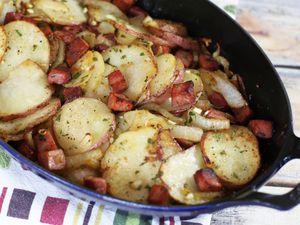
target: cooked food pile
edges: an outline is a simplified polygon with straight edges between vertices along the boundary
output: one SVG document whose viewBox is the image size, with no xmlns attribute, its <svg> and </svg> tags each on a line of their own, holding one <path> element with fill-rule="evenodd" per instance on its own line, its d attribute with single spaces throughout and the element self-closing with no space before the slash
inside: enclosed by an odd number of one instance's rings
<svg viewBox="0 0 300 225">
<path fill-rule="evenodd" d="M 242 77 L 230 70 L 230 63 L 221 53 L 220 45 L 207 37 L 191 38 L 183 24 L 166 20 L 153 18 L 145 11 L 134 5 L 134 0 L 115 0 L 111 1 L 89 0 L 19 0 L 15 1 L 1 0 L 0 8 L 0 137 L 11 144 L 29 159 L 72 182 L 86 187 L 100 193 L 135 202 L 164 205 L 175 204 L 198 204 L 211 201 L 248 184 L 259 171 L 261 163 L 258 140 L 272 138 L 273 126 L 271 121 L 257 119 L 249 106 Z"/>
</svg>

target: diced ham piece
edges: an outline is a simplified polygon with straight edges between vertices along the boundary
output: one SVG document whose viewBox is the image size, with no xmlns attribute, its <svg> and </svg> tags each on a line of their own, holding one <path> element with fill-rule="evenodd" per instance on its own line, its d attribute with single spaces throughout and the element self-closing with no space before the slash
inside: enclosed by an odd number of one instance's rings
<svg viewBox="0 0 300 225">
<path fill-rule="evenodd" d="M 272 138 L 273 132 L 273 124 L 271 121 L 263 120 L 251 120 L 248 125 L 249 129 L 253 132 L 255 136 L 265 139 Z"/>
<path fill-rule="evenodd" d="M 55 31 L 54 30 L 54 35 L 59 39 L 66 43 L 66 44 L 70 44 L 73 40 L 74 42 L 75 36 L 75 35 L 67 31 L 59 30 Z"/>
<path fill-rule="evenodd" d="M 106 194 L 107 190 L 107 183 L 104 178 L 98 177 L 89 176 L 84 178 L 84 186 L 85 186 L 101 194 Z"/>
<path fill-rule="evenodd" d="M 78 37 L 69 44 L 67 48 L 66 57 L 66 61 L 69 66 L 71 66 L 75 63 L 88 51 L 89 47 L 88 43 L 81 38 Z"/>
<path fill-rule="evenodd" d="M 208 168 L 204 168 L 199 170 L 194 174 L 194 180 L 200 191 L 205 192 L 216 192 L 221 191 L 222 187 L 222 185 L 213 170 Z"/>
<path fill-rule="evenodd" d="M 58 148 L 53 137 L 51 133 L 48 129 L 41 129 L 37 131 L 37 132 L 34 136 L 34 142 L 36 147 L 39 153 L 40 152 L 49 151 L 54 150 Z"/>
<path fill-rule="evenodd" d="M 45 22 L 39 22 L 37 25 L 43 33 L 47 36 L 51 34 L 52 33 L 52 29 L 51 29 L 50 25 Z"/>
<path fill-rule="evenodd" d="M 61 66 L 51 69 L 49 73 L 48 74 L 48 82 L 51 84 L 58 84 L 60 85 L 65 84 L 70 81 L 71 77 L 71 73 L 69 68 L 68 67 Z"/>
<path fill-rule="evenodd" d="M 108 107 L 113 110 L 116 111 L 121 111 L 125 112 L 126 111 L 130 111 L 133 107 L 133 102 L 129 100 L 127 96 L 120 94 L 115 93 L 111 93 L 109 96 L 108 101 Z"/>
<path fill-rule="evenodd" d="M 19 20 L 23 19 L 24 15 L 22 13 L 12 12 L 8 12 L 5 16 L 4 24 L 6 24 L 10 22 Z"/>
<path fill-rule="evenodd" d="M 177 143 L 181 146 L 180 147 L 184 148 L 182 149 L 187 149 L 193 146 L 195 144 L 192 142 L 184 139 L 178 138 L 176 138 Z"/>
<path fill-rule="evenodd" d="M 84 27 L 81 25 L 74 25 L 70 26 L 63 26 L 63 30 L 73 34 L 76 34 L 82 31 Z"/>
<path fill-rule="evenodd" d="M 166 205 L 169 204 L 170 200 L 170 196 L 168 192 L 167 188 L 162 185 L 158 185 L 156 184 L 152 186 L 148 197 L 148 202 L 152 204 L 162 205 Z"/>
<path fill-rule="evenodd" d="M 55 171 L 64 169 L 66 164 L 66 161 L 65 156 L 63 150 L 59 149 L 55 149 L 57 150 L 46 151 L 38 152 L 38 160 L 41 165 L 45 168 L 51 171 Z"/>
<path fill-rule="evenodd" d="M 83 92 L 81 88 L 79 87 L 71 87 L 69 88 L 64 88 L 63 93 L 65 103 L 71 102 L 72 101 L 78 98 L 83 96 Z"/>
<path fill-rule="evenodd" d="M 36 155 L 34 150 L 30 148 L 28 144 L 24 143 L 23 143 L 19 146 L 18 151 L 27 158 L 33 161 L 36 159 Z"/>
<path fill-rule="evenodd" d="M 216 107 L 222 109 L 228 108 L 228 104 L 227 102 L 221 93 L 214 91 L 216 92 L 214 92 L 209 95 L 208 94 L 208 99 L 211 103 L 212 104 Z"/>
<path fill-rule="evenodd" d="M 117 93 L 121 93 L 128 89 L 128 85 L 126 81 L 124 76 L 120 70 L 116 70 L 108 75 L 108 78 L 109 84 L 112 90 L 112 92 Z"/>
<path fill-rule="evenodd" d="M 162 36 L 160 35 L 161 37 L 172 44 L 177 45 L 183 48 L 183 49 L 190 50 L 195 50 L 195 51 L 199 50 L 200 47 L 198 42 L 194 40 L 189 38 L 185 38 L 173 33 L 167 32 L 163 32 Z"/>
<path fill-rule="evenodd" d="M 186 81 L 186 82 L 173 85 L 171 93 L 171 103 L 173 107 L 182 107 L 188 105 L 194 104 L 196 97 L 194 93 L 194 85 L 192 81 Z"/>
<path fill-rule="evenodd" d="M 250 105 L 246 105 L 240 108 L 236 108 L 231 110 L 234 112 L 235 118 L 238 123 L 243 124 L 247 123 L 252 116 L 253 115 L 253 111 L 252 110 L 249 106 Z"/>
<path fill-rule="evenodd" d="M 135 0 L 114 0 L 111 2 L 119 8 L 119 9 L 125 13 L 135 4 Z"/>
<path fill-rule="evenodd" d="M 95 49 L 100 52 L 102 52 L 109 48 L 109 46 L 104 44 L 99 44 L 95 46 Z"/>
<path fill-rule="evenodd" d="M 23 17 L 21 20 L 31 23 L 35 25 L 37 24 L 37 22 L 34 17 Z"/>
<path fill-rule="evenodd" d="M 200 68 L 202 68 L 206 70 L 213 71 L 217 70 L 219 67 L 219 65 L 217 61 L 210 56 L 209 55 L 201 54 L 199 56 L 199 64 Z"/>
<path fill-rule="evenodd" d="M 178 50 L 175 55 L 175 57 L 181 60 L 184 65 L 185 68 L 190 68 L 193 62 L 193 54 L 191 52 L 182 50 Z"/>
<path fill-rule="evenodd" d="M 204 114 L 205 117 L 215 119 L 228 119 L 233 123 L 235 122 L 235 118 L 231 115 L 227 113 L 211 108 L 212 109 L 207 110 Z"/>
<path fill-rule="evenodd" d="M 141 16 L 142 16 L 146 17 L 148 14 L 146 11 L 137 6 L 135 6 L 131 7 L 128 11 L 127 14 L 132 17 Z"/>
<path fill-rule="evenodd" d="M 186 37 L 187 35 L 187 30 L 185 26 L 183 24 L 174 22 L 172 21 L 157 19 L 156 22 L 161 30 L 165 32 L 167 32 L 179 35 L 179 36 Z"/>
</svg>

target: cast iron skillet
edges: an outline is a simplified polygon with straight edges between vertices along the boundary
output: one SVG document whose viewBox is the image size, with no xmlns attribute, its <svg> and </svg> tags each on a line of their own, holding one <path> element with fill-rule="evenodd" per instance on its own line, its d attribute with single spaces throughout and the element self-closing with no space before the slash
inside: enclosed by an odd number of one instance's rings
<svg viewBox="0 0 300 225">
<path fill-rule="evenodd" d="M 272 140 L 263 142 L 260 145 L 263 162 L 262 168 L 256 178 L 243 189 L 224 198 L 206 204 L 190 206 L 171 206 L 165 207 L 140 204 L 126 201 L 109 196 L 101 195 L 89 190 L 70 183 L 59 177 L 47 171 L 24 157 L 3 141 L 0 141 L 0 145 L 14 158 L 29 169 L 36 174 L 75 195 L 89 199 L 98 200 L 105 204 L 122 209 L 144 214 L 148 214 L 162 216 L 194 216 L 200 213 L 213 211 L 227 207 L 241 205 L 260 205 L 283 210 L 289 209 L 300 203 L 300 185 L 287 194 L 277 196 L 255 192 L 260 187 L 289 160 L 296 158 L 300 158 L 300 139 L 294 135 L 292 127 L 292 118 L 290 104 L 287 95 L 280 79 L 267 57 L 248 34 L 234 21 L 223 12 L 211 3 L 205 0 L 140 0 L 138 4 L 148 11 L 154 16 L 183 22 L 187 25 L 191 34 L 195 36 L 203 35 L 210 36 L 215 40 L 219 42 L 231 63 L 233 71 L 239 73 L 244 79 L 247 91 L 251 97 L 250 102 L 251 107 L 255 110 L 256 117 L 269 119 L 274 121 L 276 131 Z"/>
</svg>

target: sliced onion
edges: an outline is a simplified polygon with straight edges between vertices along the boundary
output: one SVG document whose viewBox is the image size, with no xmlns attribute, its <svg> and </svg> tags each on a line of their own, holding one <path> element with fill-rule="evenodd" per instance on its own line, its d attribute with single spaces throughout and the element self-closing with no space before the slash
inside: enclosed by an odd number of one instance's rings
<svg viewBox="0 0 300 225">
<path fill-rule="evenodd" d="M 190 111 L 188 114 L 188 121 L 186 121 L 192 125 L 202 128 L 204 130 L 218 130 L 229 129 L 230 127 L 230 120 L 226 119 L 211 119 L 204 117 L 199 114 L 194 112 L 195 111 Z"/>
<path fill-rule="evenodd" d="M 217 75 L 213 77 L 216 81 L 215 87 L 223 96 L 231 108 L 240 108 L 247 104 L 247 103 L 240 92 L 238 90 L 228 79 L 224 79 L 223 77 Z"/>
<path fill-rule="evenodd" d="M 160 114 L 170 120 L 174 122 L 179 124 L 183 124 L 184 122 L 184 120 L 182 118 L 174 116 L 174 115 L 169 112 L 165 109 L 161 107 L 161 106 L 154 103 L 148 103 L 139 108 L 142 109 L 146 109 L 152 111 L 154 111 Z"/>
<path fill-rule="evenodd" d="M 55 60 L 53 64 L 52 63 L 52 68 L 54 68 L 62 64 L 63 64 L 65 57 L 65 48 L 66 50 L 65 44 L 62 40 L 58 40 L 59 46 L 58 52 Z"/>
<path fill-rule="evenodd" d="M 203 130 L 201 128 L 197 127 L 182 126 L 178 125 L 174 125 L 171 129 L 171 133 L 174 138 L 178 138 L 194 142 L 200 142 L 201 138 L 203 134 Z"/>
</svg>

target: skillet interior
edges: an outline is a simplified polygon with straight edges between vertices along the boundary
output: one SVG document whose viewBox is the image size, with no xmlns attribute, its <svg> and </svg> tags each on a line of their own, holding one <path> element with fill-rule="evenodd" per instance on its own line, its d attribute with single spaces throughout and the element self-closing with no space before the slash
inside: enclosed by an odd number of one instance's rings
<svg viewBox="0 0 300 225">
<path fill-rule="evenodd" d="M 250 96 L 250 104 L 256 113 L 256 117 L 261 118 L 269 119 L 275 122 L 276 131 L 273 140 L 261 143 L 261 149 L 263 161 L 263 166 L 258 177 L 242 190 L 232 196 L 227 196 L 225 199 L 199 206 L 179 206 L 163 207 L 139 204 L 121 200 L 108 196 L 103 196 L 81 187 L 69 183 L 48 172 L 21 156 L 13 150 L 9 150 L 13 157 L 22 163 L 27 165 L 32 171 L 63 188 L 82 197 L 101 200 L 105 203 L 125 209 L 145 214 L 168 215 L 193 215 L 201 212 L 215 210 L 222 207 L 223 200 L 234 200 L 236 196 L 247 193 L 252 190 L 262 185 L 280 166 L 279 165 L 286 153 L 282 151 L 282 147 L 287 144 L 287 137 L 291 131 L 291 112 L 287 96 L 279 77 L 269 61 L 264 54 L 251 38 L 232 20 L 224 13 L 206 0 L 158 0 L 154 5 L 155 1 L 139 1 L 139 4 L 152 13 L 153 16 L 183 22 L 188 26 L 191 35 L 196 36 L 209 36 L 221 44 L 224 53 L 231 63 L 231 67 L 233 71 L 240 74 L 244 79 L 247 91 Z"/>
<path fill-rule="evenodd" d="M 260 146 L 263 162 L 262 170 L 266 170 L 281 154 L 281 150 L 284 143 L 282 133 L 283 132 L 287 134 L 290 130 L 292 121 L 289 101 L 282 83 L 277 73 L 274 69 L 271 63 L 263 52 L 254 41 L 237 23 L 211 3 L 205 0 L 184 0 L 186 1 L 177 0 L 167 1 L 169 0 L 146 1 L 140 1 L 140 5 L 152 13 L 154 17 L 169 19 L 182 22 L 187 25 L 190 34 L 195 37 L 210 37 L 221 45 L 222 53 L 230 62 L 232 71 L 241 75 L 244 80 L 251 108 L 255 111 L 255 118 L 268 119 L 275 122 L 275 132 L 274 138 L 270 141 L 261 141 Z"/>
</svg>

